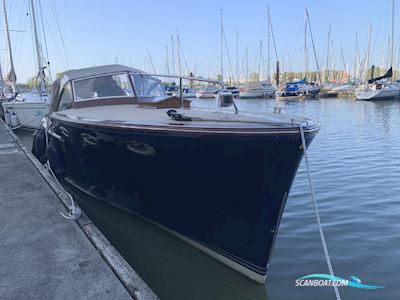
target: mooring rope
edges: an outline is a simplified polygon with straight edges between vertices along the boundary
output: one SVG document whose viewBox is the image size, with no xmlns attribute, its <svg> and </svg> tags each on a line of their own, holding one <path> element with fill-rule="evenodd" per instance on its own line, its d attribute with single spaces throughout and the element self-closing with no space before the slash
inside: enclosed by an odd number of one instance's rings
<svg viewBox="0 0 400 300">
<path fill-rule="evenodd" d="M 39 116 L 20 124 L 20 125 L 13 127 L 11 127 L 1 130 L 3 132 L 7 131 L 11 131 L 16 130 L 24 126 L 37 120 L 38 119 L 44 118 L 42 117 L 44 116 Z"/>
<path fill-rule="evenodd" d="M 67 191 L 65 189 L 61 184 L 54 173 L 51 167 L 49 160 L 47 160 L 46 165 L 47 168 L 49 173 L 51 174 L 54 179 L 58 184 L 58 185 L 69 198 L 71 205 L 67 208 L 69 208 L 68 215 L 66 215 L 62 212 L 59 212 L 62 217 L 69 220 L 75 220 L 79 219 L 82 213 L 81 209 L 77 206 L 76 207 L 75 202 L 71 194 Z"/>
<path fill-rule="evenodd" d="M 301 137 L 305 161 L 308 177 L 309 186 L 314 207 L 316 220 L 319 228 L 319 232 L 322 245 L 329 272 L 331 276 L 335 276 L 330 257 L 323 229 L 321 222 L 319 211 L 315 195 L 312 182 L 311 173 L 308 160 L 307 150 L 304 132 L 302 124 L 299 124 L 300 133 Z M 334 283 L 333 286 L 337 300 L 341 300 L 341 298 L 338 287 Z"/>
</svg>

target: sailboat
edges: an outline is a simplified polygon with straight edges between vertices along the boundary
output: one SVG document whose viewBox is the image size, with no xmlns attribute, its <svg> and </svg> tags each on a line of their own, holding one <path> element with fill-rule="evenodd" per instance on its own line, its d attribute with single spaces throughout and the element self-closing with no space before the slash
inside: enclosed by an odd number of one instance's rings
<svg viewBox="0 0 400 300">
<path fill-rule="evenodd" d="M 390 99 L 394 99 L 399 97 L 400 91 L 396 86 L 389 81 L 387 79 L 392 77 L 393 73 L 391 66 L 388 71 L 382 76 L 377 77 L 369 79 L 367 83 L 358 87 L 355 92 L 356 100 L 373 100 Z"/>
<path fill-rule="evenodd" d="M 30 93 L 17 94 L 15 88 L 15 82 L 16 78 L 15 74 L 10 41 L 8 24 L 7 20 L 5 0 L 3 0 L 3 4 L 5 15 L 8 45 L 11 65 L 10 77 L 13 78 L 14 88 L 13 96 L 10 98 L 2 102 L 2 106 L 6 122 L 13 127 L 20 126 L 35 129 L 39 128 L 41 120 L 49 111 L 50 105 L 45 84 L 45 76 L 41 50 L 39 42 L 37 25 L 36 22 L 34 1 L 31 0 L 31 5 L 34 36 L 38 67 L 39 71 L 38 73 L 39 85 L 38 90 L 29 92 Z"/>
<path fill-rule="evenodd" d="M 296 81 L 288 82 L 279 89 L 276 93 L 276 99 L 293 99 L 314 98 L 318 97 L 320 92 L 320 88 L 316 83 L 307 81 L 308 65 L 307 37 L 307 28 L 309 29 L 314 52 L 315 61 L 317 66 L 318 72 L 319 82 L 321 85 L 320 71 L 313 39 L 309 17 L 308 11 L 309 10 L 305 9 L 305 15 L 304 22 L 305 20 L 304 35 L 304 79 Z"/>
<path fill-rule="evenodd" d="M 371 73 L 371 78 L 367 82 L 367 83 L 356 88 L 355 92 L 355 96 L 357 100 L 379 100 L 386 99 L 386 100 L 399 98 L 400 93 L 400 89 L 387 78 L 393 77 L 393 69 L 392 69 L 394 58 L 394 0 L 392 0 L 392 28 L 391 39 L 392 43 L 391 48 L 391 65 L 387 72 L 382 76 L 377 77 L 373 77 L 374 70 L 374 66 L 372 66 Z M 368 45 L 368 58 L 369 58 L 370 39 L 371 33 L 371 25 L 370 29 Z M 368 59 L 367 63 L 368 66 Z"/>
<path fill-rule="evenodd" d="M 268 39 L 267 50 L 268 55 L 267 60 L 267 79 L 261 82 L 261 62 L 263 61 L 262 48 L 262 42 L 260 42 L 259 53 L 260 54 L 259 61 L 259 68 L 258 73 L 259 81 L 255 82 L 248 82 L 246 86 L 240 89 L 239 98 L 271 98 L 275 96 L 276 89 L 274 85 L 273 85 L 271 81 L 270 58 L 270 37 L 272 32 L 276 58 L 277 62 L 278 60 L 275 42 L 269 8 L 268 6 L 267 13 L 267 17 L 268 31 L 267 35 Z"/>
</svg>

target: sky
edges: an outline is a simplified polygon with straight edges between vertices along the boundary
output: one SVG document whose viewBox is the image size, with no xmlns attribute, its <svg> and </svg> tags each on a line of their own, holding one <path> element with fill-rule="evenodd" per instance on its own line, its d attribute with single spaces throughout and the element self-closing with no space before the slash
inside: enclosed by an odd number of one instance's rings
<svg viewBox="0 0 400 300">
<path fill-rule="evenodd" d="M 43 52 L 50 62 L 50 70 L 53 75 L 66 70 L 114 63 L 118 63 L 153 72 L 164 73 L 168 71 L 166 64 L 168 47 L 169 72 L 172 72 L 171 35 L 174 35 L 175 73 L 178 73 L 176 36 L 179 35 L 182 73 L 187 73 L 185 59 L 189 70 L 199 76 L 214 78 L 220 71 L 220 10 L 223 9 L 223 24 L 233 73 L 236 74 L 236 32 L 238 36 L 239 67 L 248 46 L 248 64 L 250 73 L 258 70 L 260 41 L 263 41 L 263 59 L 262 72 L 267 73 L 267 7 L 269 6 L 279 60 L 284 71 L 302 71 L 304 67 L 304 8 L 308 9 L 317 56 L 321 69 L 325 68 L 329 25 L 331 24 L 330 66 L 343 69 L 343 64 L 352 73 L 355 55 L 355 38 L 357 33 L 360 55 L 365 56 L 368 37 L 368 25 L 372 23 L 371 55 L 370 64 L 382 65 L 387 61 L 388 39 L 391 33 L 392 0 L 367 1 L 359 0 L 346 0 L 325 1 L 321 0 L 273 1 L 250 0 L 246 1 L 208 0 L 194 1 L 173 0 L 163 1 L 123 0 L 104 1 L 96 0 L 39 0 L 35 0 L 37 15 L 40 16 L 40 5 L 43 18 L 38 20 Z M 6 0 L 13 56 L 18 82 L 25 82 L 37 73 L 31 26 L 29 0 Z M 3 75 L 9 71 L 10 65 L 4 28 L 4 14 L 1 8 L 0 59 Z M 400 38 L 400 0 L 395 0 L 395 68 L 397 68 Z M 309 69 L 317 69 L 308 31 Z M 230 72 L 227 51 L 224 46 L 224 62 L 225 78 Z M 271 66 L 276 61 L 271 40 Z M 340 54 L 343 48 L 344 64 Z"/>
</svg>

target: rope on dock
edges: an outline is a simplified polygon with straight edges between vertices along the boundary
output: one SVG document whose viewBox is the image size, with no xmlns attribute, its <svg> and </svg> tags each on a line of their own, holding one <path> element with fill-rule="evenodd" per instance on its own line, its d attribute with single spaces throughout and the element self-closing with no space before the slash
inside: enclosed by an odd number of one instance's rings
<svg viewBox="0 0 400 300">
<path fill-rule="evenodd" d="M 301 137 L 306 167 L 308 176 L 308 180 L 312 199 L 314 207 L 316 220 L 319 228 L 319 232 L 322 245 L 329 272 L 331 276 L 335 276 L 330 256 L 323 229 L 321 222 L 319 211 L 314 191 L 312 182 L 311 173 L 308 160 L 307 150 L 304 132 L 302 124 L 299 124 L 300 133 Z M 341 300 L 341 298 L 338 287 L 334 283 L 333 286 L 336 297 L 337 300 Z"/>
<path fill-rule="evenodd" d="M 64 218 L 70 220 L 76 220 L 80 218 L 82 214 L 82 213 L 81 209 L 77 206 L 76 207 L 75 202 L 71 194 L 67 191 L 66 191 L 57 178 L 53 172 L 51 168 L 49 160 L 46 163 L 46 167 L 48 171 L 52 176 L 59 186 L 66 194 L 69 198 L 71 205 L 68 207 L 69 211 L 68 210 L 68 215 L 66 215 L 62 212 L 60 212 L 60 215 Z"/>
<path fill-rule="evenodd" d="M 68 208 L 68 215 L 63 214 L 65 213 L 60 212 L 60 215 L 64 218 L 70 220 L 76 220 L 80 218 L 82 214 L 82 210 L 77 206 L 76 207 L 75 202 L 72 196 L 62 185 L 54 173 L 51 167 L 49 160 L 47 156 L 47 161 L 45 164 L 45 166 L 48 171 L 52 176 L 57 183 L 60 188 L 61 189 L 62 189 L 69 198 L 71 204 Z M 49 144 L 49 140 L 48 135 L 49 135 L 47 126 L 44 126 L 46 127 L 41 126 L 41 130 L 42 128 L 45 130 L 46 146 Z"/>
</svg>

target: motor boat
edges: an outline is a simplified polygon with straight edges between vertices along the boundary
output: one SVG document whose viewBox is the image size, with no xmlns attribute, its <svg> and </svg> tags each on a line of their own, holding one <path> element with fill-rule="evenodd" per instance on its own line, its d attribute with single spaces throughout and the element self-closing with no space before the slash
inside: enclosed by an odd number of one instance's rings
<svg viewBox="0 0 400 300">
<path fill-rule="evenodd" d="M 239 95 L 240 89 L 234 86 L 228 86 L 225 88 L 231 92 L 233 96 L 238 97 Z"/>
<path fill-rule="evenodd" d="M 196 98 L 201 98 L 205 99 L 214 98 L 216 94 L 217 94 L 219 89 L 215 87 L 211 86 L 212 87 L 207 87 L 204 89 L 200 89 L 195 92 Z"/>
<path fill-rule="evenodd" d="M 95 201 L 102 200 L 153 223 L 225 264 L 260 283 L 264 283 L 274 243 L 285 204 L 298 167 L 303 155 L 302 136 L 308 145 L 319 131 L 319 124 L 308 119 L 275 113 L 253 115 L 240 112 L 231 93 L 219 82 L 206 79 L 171 75 L 175 78 L 221 84 L 221 89 L 215 96 L 216 104 L 215 110 L 192 109 L 187 98 L 166 95 L 161 78 L 169 75 L 159 76 L 121 65 L 108 65 L 64 72 L 52 85 L 52 101 L 50 111 L 42 122 L 42 127 L 34 136 L 32 152 L 43 163 L 47 163 L 62 184 L 87 195 Z"/>
<path fill-rule="evenodd" d="M 261 98 L 265 97 L 269 98 L 274 96 L 275 94 L 275 89 L 273 85 L 265 82 L 250 82 L 244 87 L 240 88 L 239 97 L 248 99 L 251 98 Z"/>
<path fill-rule="evenodd" d="M 184 87 L 186 88 L 182 88 L 182 96 L 185 98 L 196 98 L 196 94 L 193 89 L 189 87 Z M 172 94 L 174 96 L 180 97 L 178 96 L 180 96 L 180 92 L 178 88 L 178 91 Z"/>
</svg>

